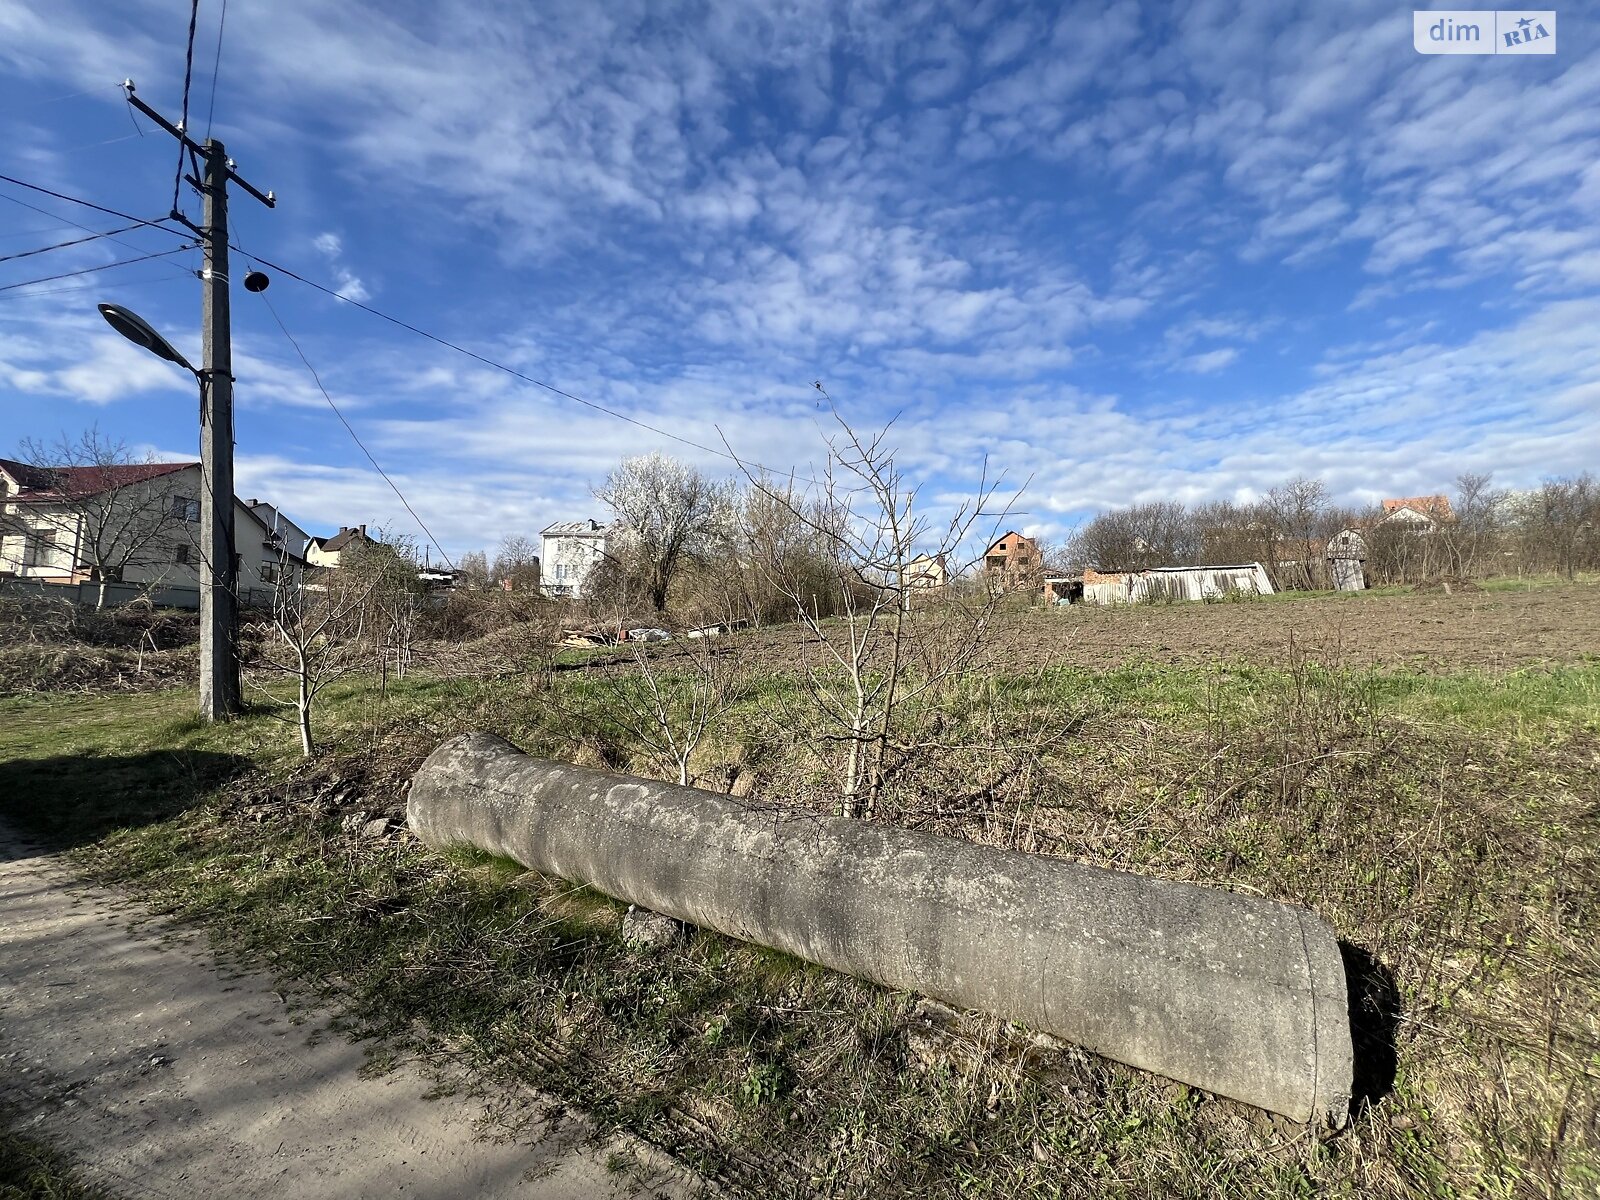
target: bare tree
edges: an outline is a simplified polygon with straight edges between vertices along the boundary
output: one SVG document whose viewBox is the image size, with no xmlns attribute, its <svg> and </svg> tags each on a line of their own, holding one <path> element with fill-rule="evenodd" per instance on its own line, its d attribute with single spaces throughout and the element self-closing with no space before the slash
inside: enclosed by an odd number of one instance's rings
<svg viewBox="0 0 1600 1200">
<path fill-rule="evenodd" d="M 658 452 L 624 460 L 594 495 L 611 508 L 619 524 L 618 547 L 607 552 L 638 574 L 646 597 L 657 612 L 665 610 L 671 582 L 684 556 L 703 546 L 729 500 L 729 489 L 688 466 Z"/>
<path fill-rule="evenodd" d="M 773 581 L 772 564 L 782 563 L 780 574 L 808 599 L 807 610 L 827 618 L 838 611 L 836 573 L 830 565 L 831 544 L 817 529 L 825 523 L 814 498 L 805 497 L 790 483 L 759 473 L 754 483 L 740 490 L 729 486 L 725 503 L 707 523 L 706 537 L 678 574 L 687 580 L 680 590 L 686 610 L 706 620 L 727 621 L 746 620 L 756 625 L 794 620 L 794 603 Z"/>
<path fill-rule="evenodd" d="M 1102 513 L 1078 531 L 1073 542 L 1073 555 L 1106 571 L 1140 570 L 1153 567 L 1191 564 L 1199 558 L 1200 546 L 1197 529 L 1182 503 L 1174 501 L 1152 501 Z"/>
<path fill-rule="evenodd" d="M 166 569 L 175 558 L 175 542 L 198 556 L 196 541 L 186 526 L 199 520 L 200 497 L 180 497 L 173 482 L 176 471 L 150 457 L 136 457 L 123 442 L 105 438 L 95 426 L 75 437 L 64 433 L 51 443 L 25 439 L 19 449 L 26 491 L 0 505 L 0 533 L 19 542 L 16 553 L 23 566 L 62 566 L 101 583 L 120 581 L 131 569 L 142 568 L 147 573 Z"/>
<path fill-rule="evenodd" d="M 675 645 L 671 660 L 673 670 L 664 669 L 642 643 L 632 643 L 633 671 L 604 677 L 600 688 L 603 699 L 602 716 L 641 742 L 685 787 L 691 784 L 690 762 L 708 733 L 747 692 L 737 655 L 719 650 L 710 638 L 684 639 Z"/>
<path fill-rule="evenodd" d="M 390 673 L 402 679 L 410 670 L 413 644 L 421 610 L 423 588 L 419 578 L 420 557 L 414 538 L 380 530 L 375 541 L 357 543 L 344 552 L 335 580 L 323 580 L 345 591 L 365 595 L 365 609 L 360 623 L 372 652 L 382 685 L 385 689 Z"/>
<path fill-rule="evenodd" d="M 871 817 L 898 762 L 922 741 L 918 734 L 900 729 L 896 718 L 918 707 L 916 701 L 965 672 L 979 648 L 1000 597 L 986 588 L 963 600 L 950 593 L 936 602 L 911 603 L 907 565 L 924 552 L 970 570 L 984 550 L 971 547 L 970 534 L 999 486 L 983 480 L 974 499 L 958 506 L 940 529 L 916 510 L 917 489 L 897 466 L 886 428 L 870 436 L 860 435 L 834 411 L 838 433 L 828 441 L 828 467 L 812 495 L 806 496 L 748 474 L 749 483 L 799 519 L 827 549 L 824 559 L 833 573 L 829 590 L 837 595 L 842 621 L 826 621 L 812 602 L 811 579 L 795 575 L 793 556 L 771 559 L 762 564 L 774 586 L 786 596 L 794 615 L 808 628 L 818 656 L 807 668 L 807 691 L 824 724 L 824 743 L 843 744 L 840 815 Z"/>
<path fill-rule="evenodd" d="M 1084 564 L 1080 551 L 1082 527 L 1074 529 L 1059 539 L 1037 538 L 1042 569 L 1048 573 L 1064 573 Z"/>
<path fill-rule="evenodd" d="M 1527 507 L 1527 518 L 1531 519 L 1534 540 L 1544 548 L 1554 569 L 1572 582 L 1577 570 L 1595 565 L 1600 544 L 1600 485 L 1588 471 L 1576 477 L 1547 480 L 1533 496 Z"/>
<path fill-rule="evenodd" d="M 1321 544 L 1327 536 L 1328 494 L 1322 480 L 1299 476 L 1270 489 L 1262 505 L 1262 512 L 1270 526 L 1272 537 L 1269 566 L 1279 587 L 1317 587 L 1321 581 L 1322 561 Z"/>
<path fill-rule="evenodd" d="M 502 540 L 496 555 L 491 576 L 493 582 L 514 591 L 537 592 L 540 584 L 540 561 L 537 543 L 522 535 L 509 535 Z"/>
<path fill-rule="evenodd" d="M 347 573 L 342 569 L 321 573 L 313 583 L 285 564 L 283 575 L 274 590 L 271 640 L 262 647 L 257 662 L 268 671 L 294 679 L 295 697 L 286 701 L 258 682 L 257 688 L 270 703 L 294 709 L 304 757 L 311 758 L 316 750 L 312 726 L 313 705 L 320 693 L 330 684 L 371 664 L 371 650 L 367 642 L 372 594 L 381 578 L 374 573 Z"/>
<path fill-rule="evenodd" d="M 471 591 L 485 591 L 491 582 L 490 568 L 486 554 L 482 550 L 464 553 L 457 562 L 457 583 L 461 589 Z"/>
<path fill-rule="evenodd" d="M 1453 511 L 1454 519 L 1442 529 L 1444 547 L 1449 558 L 1452 573 L 1462 579 L 1484 574 L 1487 568 L 1485 559 L 1497 542 L 1506 493 L 1492 487 L 1492 473 L 1468 473 L 1456 477 L 1457 491 Z"/>
</svg>

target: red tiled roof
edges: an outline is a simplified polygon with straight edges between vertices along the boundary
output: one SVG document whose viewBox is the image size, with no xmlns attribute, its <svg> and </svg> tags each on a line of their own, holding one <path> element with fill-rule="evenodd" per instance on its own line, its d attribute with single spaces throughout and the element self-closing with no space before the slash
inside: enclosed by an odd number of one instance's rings
<svg viewBox="0 0 1600 1200">
<path fill-rule="evenodd" d="M 1408 498 L 1382 499 L 1381 503 L 1383 511 L 1387 515 L 1403 508 L 1410 509 L 1438 520 L 1453 520 L 1453 512 L 1448 498 L 1443 495 L 1434 495 Z"/>
<path fill-rule="evenodd" d="M 16 497 L 39 500 L 58 497 L 80 499 L 199 466 L 198 462 L 120 464 L 76 467 L 38 467 L 0 457 L 0 468 L 13 477 L 23 489 L 37 495 Z"/>
</svg>

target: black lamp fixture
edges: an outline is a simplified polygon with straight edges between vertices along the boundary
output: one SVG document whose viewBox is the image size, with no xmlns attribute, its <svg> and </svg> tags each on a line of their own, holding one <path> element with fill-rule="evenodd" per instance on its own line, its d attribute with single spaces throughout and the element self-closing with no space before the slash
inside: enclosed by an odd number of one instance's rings
<svg viewBox="0 0 1600 1200">
<path fill-rule="evenodd" d="M 148 350 L 157 356 L 182 367 L 198 377 L 199 373 L 174 347 L 145 320 L 127 308 L 109 303 L 100 303 L 97 307 L 110 326 L 130 341 Z"/>
</svg>

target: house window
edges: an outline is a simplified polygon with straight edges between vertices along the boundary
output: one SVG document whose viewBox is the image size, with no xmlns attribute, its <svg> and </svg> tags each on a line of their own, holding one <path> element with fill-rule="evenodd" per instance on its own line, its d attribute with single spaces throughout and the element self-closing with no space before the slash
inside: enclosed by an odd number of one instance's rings
<svg viewBox="0 0 1600 1200">
<path fill-rule="evenodd" d="M 198 522 L 200 518 L 200 501 L 196 499 L 174 495 L 171 514 L 174 519 L 178 519 L 188 522 Z"/>
<path fill-rule="evenodd" d="M 177 564 L 189 564 L 191 560 L 191 547 L 185 544 L 180 544 L 175 547 L 173 561 Z"/>
<path fill-rule="evenodd" d="M 270 563 L 263 563 L 259 573 L 261 581 L 265 583 L 274 583 L 278 581 L 279 576 L 277 567 Z"/>
<path fill-rule="evenodd" d="M 33 528 L 28 535 L 26 546 L 27 561 L 29 565 L 38 566 L 52 565 L 55 551 L 56 531 L 51 529 Z"/>
</svg>

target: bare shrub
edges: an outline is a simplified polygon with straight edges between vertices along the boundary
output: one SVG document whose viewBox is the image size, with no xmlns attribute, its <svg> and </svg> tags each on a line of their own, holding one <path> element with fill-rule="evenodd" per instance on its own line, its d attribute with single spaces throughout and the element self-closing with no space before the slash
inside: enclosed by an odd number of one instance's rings
<svg viewBox="0 0 1600 1200">
<path fill-rule="evenodd" d="M 796 572 L 793 557 L 773 557 L 761 562 L 766 575 L 810 634 L 815 653 L 805 669 L 804 686 L 821 727 L 819 751 L 828 763 L 828 748 L 842 747 L 842 762 L 837 762 L 841 815 L 872 817 L 905 752 L 926 740 L 916 723 L 928 711 L 920 702 L 962 675 L 970 665 L 1001 597 L 985 588 L 968 592 L 949 587 L 932 600 L 917 596 L 917 584 L 908 582 L 908 565 L 922 552 L 959 564 L 958 576 L 977 562 L 969 538 L 998 485 L 983 480 L 974 499 L 958 506 L 942 528 L 916 513 L 917 489 L 897 467 L 887 428 L 867 437 L 858 433 L 834 411 L 837 433 L 829 439 L 825 475 L 810 494 L 778 489 L 757 476 L 747 475 L 750 485 L 795 516 L 825 550 L 820 559 L 830 570 L 827 590 L 839 599 L 839 621 L 824 618 L 807 588 L 816 581 Z"/>
<path fill-rule="evenodd" d="M 296 574 L 280 582 L 274 593 L 271 628 L 274 636 L 264 643 L 256 658 L 256 665 L 269 674 L 285 675 L 295 682 L 294 698 L 283 700 L 264 684 L 247 676 L 268 703 L 294 711 L 304 757 L 311 758 L 316 750 L 312 727 L 312 708 L 319 694 L 330 684 L 371 664 L 370 627 L 373 594 L 382 581 L 382 574 L 349 572 L 340 569 L 324 573 L 313 583 Z"/>
<path fill-rule="evenodd" d="M 658 659 L 641 643 L 630 643 L 631 670 L 607 674 L 599 682 L 601 700 L 596 715 L 647 749 L 664 774 L 671 773 L 682 787 L 691 785 L 690 762 L 703 742 L 734 705 L 747 695 L 747 685 L 739 654 L 706 638 L 680 640 L 671 656 Z"/>
</svg>

